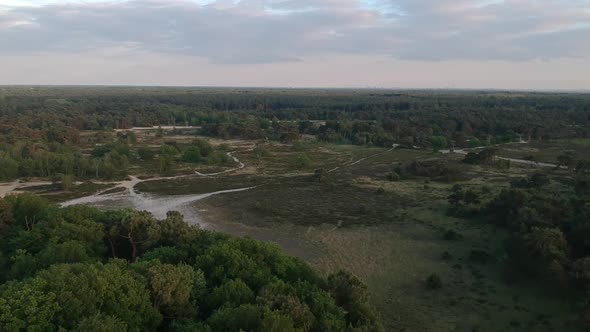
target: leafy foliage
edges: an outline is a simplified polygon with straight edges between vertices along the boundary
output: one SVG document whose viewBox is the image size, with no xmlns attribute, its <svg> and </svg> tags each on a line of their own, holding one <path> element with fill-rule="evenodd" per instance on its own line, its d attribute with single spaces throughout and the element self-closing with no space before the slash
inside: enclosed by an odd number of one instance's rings
<svg viewBox="0 0 590 332">
<path fill-rule="evenodd" d="M 358 279 L 341 272 L 324 280 L 300 260 L 285 256 L 276 246 L 249 239 L 240 239 L 202 230 L 184 223 L 182 215 L 171 211 L 164 220 L 157 220 L 149 213 L 126 210 L 102 212 L 91 208 L 77 206 L 59 209 L 32 195 L 20 195 L 0 200 L 2 224 L 0 253 L 11 260 L 1 260 L 0 284 L 0 331 L 34 330 L 111 331 L 127 330 L 132 331 L 334 331 L 361 329 L 375 331 L 382 329 L 367 302 L 366 288 Z"/>
</svg>

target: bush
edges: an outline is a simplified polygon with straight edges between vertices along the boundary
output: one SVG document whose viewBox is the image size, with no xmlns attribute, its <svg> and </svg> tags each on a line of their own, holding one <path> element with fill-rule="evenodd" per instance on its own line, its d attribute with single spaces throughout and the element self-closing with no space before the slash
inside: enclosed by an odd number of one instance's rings
<svg viewBox="0 0 590 332">
<path fill-rule="evenodd" d="M 463 236 L 457 232 L 453 230 L 447 230 L 444 235 L 444 239 L 448 241 L 457 241 L 463 239 Z"/>
<path fill-rule="evenodd" d="M 425 160 L 414 161 L 408 164 L 399 166 L 392 171 L 396 173 L 402 178 L 407 178 L 411 176 L 422 177 L 427 177 L 431 179 L 448 182 L 460 179 L 462 173 L 460 169 L 457 165 L 451 164 L 444 160 L 437 159 Z"/>
<path fill-rule="evenodd" d="M 311 161 L 309 157 L 305 154 L 300 154 L 298 155 L 297 155 L 293 162 L 294 167 L 301 170 L 302 169 L 309 168 L 311 165 Z"/>
<path fill-rule="evenodd" d="M 577 260 L 573 263 L 573 267 L 572 267 L 574 279 L 579 282 L 582 286 L 586 287 L 590 287 L 590 257 L 586 257 Z"/>
<path fill-rule="evenodd" d="M 479 152 L 469 152 L 465 157 L 463 161 L 464 163 L 473 164 L 490 164 L 494 158 L 497 152 L 497 150 L 493 148 L 487 148 Z"/>
<path fill-rule="evenodd" d="M 442 280 L 438 274 L 434 273 L 430 275 L 429 275 L 427 279 L 426 280 L 426 288 L 430 290 L 436 290 L 442 288 L 443 286 Z"/>
<path fill-rule="evenodd" d="M 485 264 L 492 260 L 492 256 L 488 253 L 486 251 L 482 250 L 474 249 L 476 250 L 471 250 L 469 256 L 469 260 L 476 263 Z"/>
<path fill-rule="evenodd" d="M 195 146 L 192 146 L 185 150 L 183 156 L 183 161 L 191 163 L 197 163 L 201 161 L 202 157 L 199 147 Z"/>
<path fill-rule="evenodd" d="M 401 179 L 399 174 L 394 170 L 392 170 L 392 171 L 388 173 L 386 177 L 387 179 L 388 180 L 393 182 L 398 181 Z"/>
<path fill-rule="evenodd" d="M 253 151 L 255 156 L 259 159 L 266 157 L 267 157 L 271 154 L 270 153 L 266 147 L 265 145 L 259 144 L 253 149 Z"/>
<path fill-rule="evenodd" d="M 547 175 L 538 173 L 536 173 L 528 177 L 522 178 L 517 180 L 511 181 L 511 188 L 540 188 L 549 184 L 550 180 Z"/>
<path fill-rule="evenodd" d="M 144 161 L 148 161 L 153 160 L 155 153 L 153 150 L 147 147 L 140 147 L 139 149 L 138 147 L 137 153 L 140 159 Z"/>
</svg>

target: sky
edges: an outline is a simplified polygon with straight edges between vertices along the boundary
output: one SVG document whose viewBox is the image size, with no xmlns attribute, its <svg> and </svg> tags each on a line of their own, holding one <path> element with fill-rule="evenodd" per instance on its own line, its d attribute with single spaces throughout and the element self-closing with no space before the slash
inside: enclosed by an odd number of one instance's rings
<svg viewBox="0 0 590 332">
<path fill-rule="evenodd" d="M 302 87 L 526 89 L 531 90 L 590 90 L 590 0 L 69 0 L 0 0 L 0 84 L 225 86 Z"/>
</svg>

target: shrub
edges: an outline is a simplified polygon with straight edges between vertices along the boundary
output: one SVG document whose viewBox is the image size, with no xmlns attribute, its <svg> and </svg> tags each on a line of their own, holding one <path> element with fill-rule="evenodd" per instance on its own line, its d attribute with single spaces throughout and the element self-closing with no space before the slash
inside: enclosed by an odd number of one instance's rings
<svg viewBox="0 0 590 332">
<path fill-rule="evenodd" d="M 492 260 L 492 256 L 490 254 L 483 250 L 475 249 L 476 250 L 471 250 L 469 256 L 469 260 L 476 263 L 485 264 Z"/>
<path fill-rule="evenodd" d="M 464 237 L 461 234 L 453 230 L 447 230 L 444 235 L 444 239 L 448 241 L 455 241 L 460 240 Z"/>
<path fill-rule="evenodd" d="M 387 179 L 388 180 L 393 182 L 394 181 L 399 181 L 401 179 L 399 174 L 394 170 L 392 170 L 392 171 L 388 173 L 386 177 Z"/>
<path fill-rule="evenodd" d="M 426 280 L 426 288 L 430 290 L 436 290 L 442 288 L 443 285 L 442 280 L 438 274 L 434 273 L 430 275 L 429 275 Z"/>
<path fill-rule="evenodd" d="M 303 169 L 307 168 L 311 166 L 311 161 L 309 157 L 305 154 L 300 154 L 294 159 L 293 163 L 294 167 L 298 169 Z"/>
</svg>

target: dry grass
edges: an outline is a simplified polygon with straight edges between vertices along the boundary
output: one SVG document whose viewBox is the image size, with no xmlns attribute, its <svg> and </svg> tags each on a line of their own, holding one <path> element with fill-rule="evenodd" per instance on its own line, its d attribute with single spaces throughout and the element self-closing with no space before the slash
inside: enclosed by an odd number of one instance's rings
<svg viewBox="0 0 590 332">
<path fill-rule="evenodd" d="M 568 300 L 544 294 L 540 287 L 529 281 L 519 284 L 507 284 L 502 277 L 503 242 L 505 234 L 483 223 L 453 218 L 446 215 L 446 198 L 453 183 L 425 182 L 421 179 L 391 182 L 385 180 L 382 172 L 394 163 L 433 157 L 428 151 L 395 150 L 338 170 L 326 176 L 323 183 L 314 182 L 311 176 L 313 169 L 294 170 L 289 162 L 291 157 L 302 152 L 283 145 L 269 146 L 270 154 L 258 160 L 251 152 L 243 151 L 238 155 L 254 172 L 210 179 L 195 179 L 185 183 L 169 183 L 168 190 L 182 190 L 226 189 L 258 182 L 261 186 L 251 191 L 211 197 L 196 204 L 201 216 L 216 230 L 278 243 L 287 253 L 301 257 L 326 274 L 342 269 L 349 270 L 367 283 L 371 296 L 371 301 L 382 317 L 388 331 L 572 331 L 570 312 L 575 312 Z M 326 167 L 347 163 L 385 150 L 348 146 L 315 146 L 305 151 L 313 161 L 313 167 Z M 530 174 L 534 169 L 516 167 L 508 171 L 501 171 L 491 168 L 470 166 L 468 179 L 460 183 L 477 189 L 486 183 L 495 192 L 506 186 L 509 179 Z M 475 249 L 484 250 L 497 259 L 483 266 L 469 261 L 469 252 Z M 427 290 L 423 281 L 432 273 L 439 274 L 445 285 L 436 291 Z M 463 235 L 463 240 L 454 242 L 443 240 L 445 230 L 453 230 Z M 449 252 L 454 258 L 448 261 L 441 258 L 442 252 Z M 378 188 L 384 188 L 382 193 L 377 193 Z"/>
</svg>

